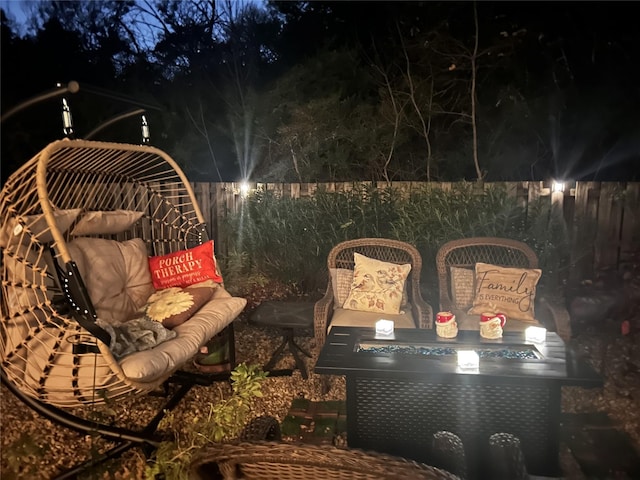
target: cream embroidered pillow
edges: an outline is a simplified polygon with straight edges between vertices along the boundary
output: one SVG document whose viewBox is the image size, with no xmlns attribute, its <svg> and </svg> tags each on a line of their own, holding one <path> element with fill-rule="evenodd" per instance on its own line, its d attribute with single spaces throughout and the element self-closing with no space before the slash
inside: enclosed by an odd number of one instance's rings
<svg viewBox="0 0 640 480">
<path fill-rule="evenodd" d="M 453 304 L 460 308 L 469 308 L 473 303 L 475 292 L 474 284 L 475 282 L 475 274 L 474 270 L 470 268 L 450 267 L 451 279 L 451 297 Z"/>
<path fill-rule="evenodd" d="M 475 269 L 476 291 L 473 305 L 468 313 L 478 315 L 484 312 L 503 313 L 508 317 L 524 321 L 535 322 L 534 306 L 536 286 L 541 276 L 541 269 L 531 269 L 509 268 L 483 263 L 477 263 Z"/>
<path fill-rule="evenodd" d="M 329 268 L 330 272 L 334 299 L 334 309 L 342 308 L 350 292 L 354 274 L 354 271 L 350 269 L 338 268 Z M 406 283 L 403 289 L 402 300 L 400 308 L 405 308 L 408 304 L 408 292 L 407 294 Z M 466 306 L 472 305 L 470 300 Z"/>
<path fill-rule="evenodd" d="M 411 269 L 411 264 L 400 265 L 372 259 L 354 252 L 354 260 L 355 264 L 353 281 L 349 295 L 344 304 L 345 309 L 393 314 L 399 314 L 406 279 Z"/>
</svg>

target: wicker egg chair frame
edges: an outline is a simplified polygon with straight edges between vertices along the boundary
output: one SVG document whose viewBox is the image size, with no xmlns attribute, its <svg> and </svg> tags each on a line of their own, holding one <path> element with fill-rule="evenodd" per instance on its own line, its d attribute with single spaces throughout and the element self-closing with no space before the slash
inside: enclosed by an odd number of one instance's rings
<svg viewBox="0 0 640 480">
<path fill-rule="evenodd" d="M 142 217 L 129 228 L 116 234 L 94 235 L 103 238 L 120 241 L 136 238 L 144 239 L 149 255 L 162 255 L 199 245 L 208 240 L 206 225 L 189 182 L 175 161 L 163 151 L 150 146 L 64 139 L 51 143 L 15 172 L 4 185 L 0 202 L 0 245 L 2 249 L 2 320 L 0 324 L 1 380 L 20 400 L 48 419 L 78 431 L 101 435 L 116 442 L 116 446 L 101 457 L 71 469 L 59 478 L 67 478 L 95 463 L 118 456 L 132 446 L 141 445 L 150 454 L 160 442 L 156 430 L 165 413 L 175 407 L 194 385 L 210 385 L 214 382 L 228 380 L 229 373 L 210 375 L 173 369 L 151 382 L 137 382 L 127 378 L 109 348 L 110 335 L 96 324 L 96 313 L 77 266 L 68 249 L 73 225 L 63 231 L 59 226 L 59 213 L 77 209 L 88 211 L 112 211 L 121 210 L 143 212 Z M 75 413 L 79 409 L 133 395 L 153 392 L 164 392 L 166 401 L 147 425 L 137 430 L 87 419 Z M 233 328 L 231 323 L 225 330 L 230 344 L 230 364 L 235 364 Z"/>
</svg>

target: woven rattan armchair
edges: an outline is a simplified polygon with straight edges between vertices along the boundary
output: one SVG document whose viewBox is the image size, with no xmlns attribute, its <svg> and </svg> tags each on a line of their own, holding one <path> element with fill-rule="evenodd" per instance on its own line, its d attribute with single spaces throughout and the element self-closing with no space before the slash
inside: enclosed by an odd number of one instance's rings
<svg viewBox="0 0 640 480">
<path fill-rule="evenodd" d="M 455 314 L 459 324 L 469 324 L 469 316 L 466 312 L 468 308 L 455 304 L 452 293 L 452 284 L 451 267 L 473 269 L 477 261 L 507 267 L 512 267 L 532 269 L 538 268 L 538 259 L 534 251 L 525 243 L 511 239 L 491 237 L 475 237 L 450 241 L 441 246 L 436 256 L 436 263 L 439 285 L 439 307 L 441 311 L 450 311 Z M 567 342 L 571 336 L 570 316 L 564 305 L 557 301 L 551 301 L 536 294 L 535 309 L 536 319 L 544 326 L 549 329 L 554 330 Z M 507 329 L 525 327 L 525 325 L 507 321 Z"/>
<path fill-rule="evenodd" d="M 367 257 L 387 262 L 399 264 L 411 264 L 411 270 L 405 284 L 405 288 L 408 298 L 408 305 L 407 312 L 416 328 L 432 328 L 433 320 L 433 309 L 422 297 L 420 289 L 420 280 L 422 265 L 422 257 L 416 248 L 408 243 L 396 240 L 377 238 L 361 238 L 342 242 L 333 247 L 328 256 L 327 265 L 330 272 L 334 269 L 345 269 L 354 270 L 354 253 L 358 253 Z M 325 296 L 314 305 L 314 330 L 316 341 L 319 346 L 323 346 L 334 315 L 335 300 L 332 275 L 330 274 Z M 389 316 L 385 314 L 385 318 L 393 318 Z"/>
<path fill-rule="evenodd" d="M 203 480 L 223 477 L 225 480 L 238 479 L 263 479 L 284 480 L 288 479 L 323 480 L 339 479 L 378 480 L 383 479 L 396 480 L 400 479 L 425 480 L 452 480 L 460 478 L 441 469 L 399 457 L 352 449 L 345 449 L 329 446 L 268 442 L 245 442 L 236 444 L 215 444 L 204 449 L 195 458 L 191 466 L 192 478 Z"/>
</svg>

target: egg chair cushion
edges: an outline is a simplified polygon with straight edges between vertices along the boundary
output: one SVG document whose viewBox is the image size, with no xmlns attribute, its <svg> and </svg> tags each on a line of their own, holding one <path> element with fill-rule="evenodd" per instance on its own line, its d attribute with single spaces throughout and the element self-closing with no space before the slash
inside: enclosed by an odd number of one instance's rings
<svg viewBox="0 0 640 480">
<path fill-rule="evenodd" d="M 6 223 L 0 229 L 0 247 L 4 248 L 8 248 L 17 244 L 29 243 L 31 236 L 35 237 L 41 243 L 49 243 L 53 241 L 53 237 L 51 232 L 51 228 L 48 224 L 44 214 L 39 214 L 35 215 L 27 215 L 19 218 L 15 217 L 10 217 Z M 82 210 L 78 208 L 79 209 L 56 210 L 52 213 L 59 231 L 64 234 L 77 218 Z"/>
<path fill-rule="evenodd" d="M 124 210 L 120 209 L 112 211 L 91 211 L 85 212 L 72 230 L 71 235 L 77 236 L 92 235 L 117 234 L 129 229 L 134 224 L 142 217 L 143 212 Z"/>
<path fill-rule="evenodd" d="M 108 239 L 79 237 L 68 244 L 69 253 L 75 261 L 97 314 L 102 321 L 121 322 L 136 316 L 136 311 L 144 305 L 149 297 L 154 291 L 147 260 L 147 249 L 144 241 L 138 238 L 120 242 Z"/>
<path fill-rule="evenodd" d="M 213 337 L 231 323 L 240 313 L 246 305 L 246 299 L 232 296 L 221 287 L 214 289 L 214 296 L 187 321 L 171 330 L 177 333 L 176 337 L 160 344 L 152 349 L 134 353 L 122 358 L 119 362 L 123 372 L 127 378 L 140 382 L 152 382 L 183 365 L 191 359 L 207 341 Z"/>
<path fill-rule="evenodd" d="M 145 243 L 140 238 L 121 242 L 105 239 L 80 237 L 68 244 L 70 254 L 75 260 L 99 319 L 116 325 L 139 316 L 152 294 L 156 293 L 152 283 Z M 164 341 L 151 349 L 135 352 L 118 359 L 119 367 L 128 379 L 142 383 L 154 382 L 175 370 L 191 359 L 208 340 L 220 332 L 236 318 L 246 305 L 246 299 L 231 296 L 222 285 L 210 282 L 208 286 L 214 290 L 209 300 L 191 314 L 188 320 L 178 325 L 173 325 L 174 338 Z"/>
</svg>

